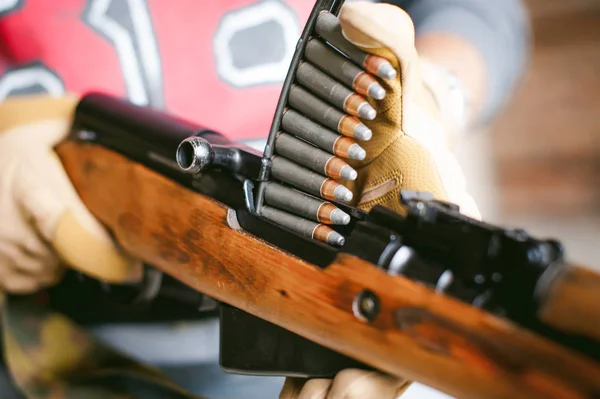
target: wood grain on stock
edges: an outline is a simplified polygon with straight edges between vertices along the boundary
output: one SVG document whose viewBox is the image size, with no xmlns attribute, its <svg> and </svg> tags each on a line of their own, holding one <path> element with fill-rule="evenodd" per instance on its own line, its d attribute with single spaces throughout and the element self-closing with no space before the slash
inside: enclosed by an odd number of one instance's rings
<svg viewBox="0 0 600 399">
<path fill-rule="evenodd" d="M 566 332 L 579 333 L 600 342 L 600 290 L 600 275 L 591 270 L 573 265 L 569 265 L 561 273 L 548 287 L 543 298 L 544 305 L 540 313 L 540 318 L 549 324 Z"/>
<path fill-rule="evenodd" d="M 221 204 L 188 190 L 145 168 L 101 147 L 68 142 L 59 145 L 58 152 L 78 192 L 91 211 L 112 231 L 125 249 L 199 291 L 289 329 L 312 340 L 387 372 L 416 380 L 461 398 L 495 399 L 572 398 L 600 398 L 600 365 L 512 325 L 461 303 L 439 295 L 404 278 L 390 276 L 368 263 L 348 255 L 340 255 L 334 264 L 323 270 L 266 244 L 250 234 L 234 230 L 228 224 L 228 209 Z M 362 289 L 370 289 L 381 298 L 381 312 L 372 325 L 360 322 L 352 314 L 352 300 Z"/>
</svg>

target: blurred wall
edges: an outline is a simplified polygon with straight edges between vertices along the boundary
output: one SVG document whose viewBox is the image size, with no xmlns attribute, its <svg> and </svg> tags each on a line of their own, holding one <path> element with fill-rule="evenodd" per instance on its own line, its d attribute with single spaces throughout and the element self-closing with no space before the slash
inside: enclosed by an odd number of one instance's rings
<svg viewBox="0 0 600 399">
<path fill-rule="evenodd" d="M 489 190 L 494 199 L 485 203 L 490 209 L 489 218 L 505 224 L 524 226 L 537 234 L 556 237 L 566 242 L 569 258 L 600 268 L 600 0 L 527 0 L 533 23 L 534 46 L 532 62 L 523 82 L 508 108 L 500 115 L 491 128 L 491 133 L 482 149 L 489 158 L 484 169 L 489 170 L 487 178 L 493 180 L 494 187 Z M 476 185 L 481 188 L 481 178 Z"/>
</svg>

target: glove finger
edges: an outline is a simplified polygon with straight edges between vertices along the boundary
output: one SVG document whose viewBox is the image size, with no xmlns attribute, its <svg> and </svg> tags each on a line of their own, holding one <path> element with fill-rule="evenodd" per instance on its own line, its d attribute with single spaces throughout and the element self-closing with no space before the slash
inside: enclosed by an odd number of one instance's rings
<svg viewBox="0 0 600 399">
<path fill-rule="evenodd" d="M 142 271 L 141 263 L 133 261 L 119 251 L 108 234 L 100 224 L 89 212 L 80 199 L 70 182 L 56 154 L 50 151 L 32 150 L 22 161 L 18 173 L 18 180 L 15 186 L 15 191 L 30 219 L 34 220 L 37 228 L 43 238 L 51 242 L 61 258 L 73 268 L 109 282 L 121 282 L 135 280 L 141 277 Z"/>
<path fill-rule="evenodd" d="M 417 65 L 418 57 L 415 45 L 415 31 L 413 21 L 405 11 L 398 7 L 390 4 L 380 3 L 355 2 L 344 4 L 339 13 L 339 19 L 342 32 L 346 39 L 364 51 L 373 54 L 378 53 L 381 49 L 386 48 L 393 53 L 394 58 L 387 60 L 398 63 L 403 73 L 418 72 Z"/>
<path fill-rule="evenodd" d="M 32 294 L 40 289 L 39 283 L 34 277 L 14 273 L 2 279 L 2 289 L 6 292 L 14 294 Z"/>
<path fill-rule="evenodd" d="M 388 375 L 377 372 L 368 372 L 363 370 L 353 369 L 348 369 L 339 373 L 334 380 L 327 399 L 396 399 L 410 386 L 411 382 L 405 379 L 393 377 Z"/>
<path fill-rule="evenodd" d="M 3 141 L 10 142 L 11 147 L 24 145 L 30 147 L 34 146 L 38 148 L 42 146 L 51 148 L 63 139 L 67 133 L 69 123 L 72 119 L 72 115 L 77 103 L 77 97 L 70 95 L 55 97 L 43 94 L 39 95 L 28 95 L 11 97 L 3 101 L 0 110 L 0 129 L 3 133 Z M 29 129 L 27 127 L 39 123 L 44 124 L 53 119 L 61 120 L 64 125 L 62 129 Z M 13 130 L 21 130 L 28 129 L 28 135 L 32 140 L 22 140 L 22 134 L 15 132 L 12 137 L 8 137 Z"/>
<path fill-rule="evenodd" d="M 121 283 L 139 281 L 143 273 L 143 266 L 142 262 L 132 258 L 121 252 L 111 243 L 104 240 L 99 240 L 97 235 L 93 234 L 85 227 L 79 221 L 72 212 L 65 212 L 58 223 L 53 244 L 61 258 L 71 267 L 100 280 L 112 283 Z"/>
<path fill-rule="evenodd" d="M 285 381 L 278 399 L 296 399 L 298 398 L 303 387 L 307 380 L 303 378 L 299 378 L 287 377 Z"/>
<path fill-rule="evenodd" d="M 46 287 L 57 283 L 62 275 L 64 270 L 56 253 L 49 251 L 41 257 L 32 253 L 27 249 L 21 246 L 7 242 L 0 242 L 0 255 L 3 260 L 0 267 L 6 266 L 10 269 L 10 273 L 16 273 L 24 277 L 30 277 L 37 281 L 38 287 Z"/>
<path fill-rule="evenodd" d="M 24 276 L 30 276 L 37 280 L 39 287 L 47 287 L 55 284 L 61 280 L 64 270 L 57 255 L 53 253 L 51 256 L 42 258 L 34 257 L 22 251 L 20 256 L 16 262 L 14 268 L 20 274 Z"/>
<path fill-rule="evenodd" d="M 99 224 L 87 210 L 70 182 L 62 165 L 56 154 L 45 145 L 36 145 L 25 151 L 19 162 L 15 190 L 17 198 L 23 205 L 25 210 L 36 223 L 43 238 L 51 242 L 58 220 L 67 209 L 71 210 L 81 219 L 81 223 L 87 226 L 103 240 L 111 241 Z M 56 119 L 20 127 L 6 134 L 17 133 L 28 137 L 27 141 L 40 140 L 42 136 L 55 137 L 64 136 L 65 132 L 68 127 L 68 120 Z"/>
<path fill-rule="evenodd" d="M 431 99 L 423 89 L 418 55 L 415 44 L 415 33 L 413 21 L 405 11 L 395 5 L 380 3 L 358 2 L 354 3 L 346 3 L 340 10 L 339 18 L 342 31 L 346 39 L 366 52 L 384 57 L 390 61 L 398 70 L 398 79 L 401 83 L 402 99 L 402 120 L 396 121 L 401 124 L 402 130 L 406 132 L 405 125 L 412 112 L 411 109 L 415 103 L 431 106 Z"/>
<path fill-rule="evenodd" d="M 21 221 L 21 226 L 17 227 L 5 237 L 0 237 L 0 252 L 9 255 L 15 260 L 23 256 L 34 259 L 51 259 L 56 257 L 56 253 L 49 242 L 28 225 L 28 221 Z"/>
<path fill-rule="evenodd" d="M 310 379 L 304 386 L 298 398 L 299 399 L 324 399 L 328 398 L 328 394 L 332 384 L 332 379 L 318 379 Z"/>
<path fill-rule="evenodd" d="M 11 260 L 17 270 L 22 273 L 36 276 L 40 276 L 48 273 L 53 274 L 52 270 L 56 269 L 58 266 L 58 257 L 54 254 L 50 252 L 45 255 L 47 256 L 40 257 L 28 251 L 24 247 L 8 243 L 0 242 L 0 253 Z"/>
<path fill-rule="evenodd" d="M 18 245 L 22 251 L 32 257 L 42 259 L 55 257 L 56 253 L 49 242 L 36 231 L 34 230 L 27 230 L 20 233 Z"/>
<path fill-rule="evenodd" d="M 13 259 L 3 254 L 0 254 L 0 289 L 5 292 L 17 294 L 28 294 L 36 292 L 39 288 L 39 282 L 33 275 L 25 275 L 17 272 L 14 264 Z"/>
</svg>

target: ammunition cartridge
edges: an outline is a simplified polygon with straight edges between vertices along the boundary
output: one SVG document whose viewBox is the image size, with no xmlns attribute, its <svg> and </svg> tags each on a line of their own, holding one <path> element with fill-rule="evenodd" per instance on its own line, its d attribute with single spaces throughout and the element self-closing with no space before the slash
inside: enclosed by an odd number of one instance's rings
<svg viewBox="0 0 600 399">
<path fill-rule="evenodd" d="M 271 173 L 274 178 L 282 182 L 290 184 L 298 189 L 327 200 L 333 201 L 348 202 L 352 200 L 353 196 L 352 192 L 338 182 L 298 165 L 280 156 L 272 156 L 272 162 Z"/>
<path fill-rule="evenodd" d="M 322 224 L 316 223 L 274 208 L 267 206 L 262 206 L 260 215 L 300 235 L 333 245 L 338 246 L 343 246 L 345 242 L 344 237 L 329 227 Z"/>
<path fill-rule="evenodd" d="M 350 138 L 342 136 L 310 120 L 292 109 L 287 109 L 284 113 L 282 119 L 282 127 L 285 131 L 303 139 L 324 150 L 343 158 L 347 158 L 355 160 L 363 160 L 366 156 L 366 151 Z"/>
<path fill-rule="evenodd" d="M 278 133 L 275 143 L 275 152 L 280 155 L 299 164 L 300 165 L 334 179 L 355 180 L 357 176 L 357 172 L 344 161 L 332 154 L 328 153 L 290 135 L 285 133 Z"/>
<path fill-rule="evenodd" d="M 309 63 L 305 62 L 301 62 L 297 69 L 296 78 L 299 83 L 313 93 L 335 106 L 351 115 L 359 117 L 368 120 L 373 120 L 377 114 L 374 108 L 361 96 L 353 92 Z"/>
<path fill-rule="evenodd" d="M 308 219 L 325 224 L 345 225 L 350 222 L 350 216 L 330 203 L 316 198 L 291 188 L 286 187 L 277 183 L 270 182 L 266 183 L 265 194 L 265 199 L 266 203 L 275 207 Z"/>
<path fill-rule="evenodd" d="M 379 84 L 375 78 L 361 69 L 348 59 L 339 54 L 318 39 L 312 38 L 307 44 L 305 51 L 306 58 L 320 69 L 349 87 L 353 88 L 358 94 L 371 97 L 377 100 L 382 100 L 386 94 L 385 89 Z"/>
<path fill-rule="evenodd" d="M 372 131 L 360 122 L 358 118 L 345 114 L 308 92 L 304 89 L 297 85 L 293 85 L 290 89 L 288 100 L 292 107 L 306 116 L 313 119 L 317 122 L 343 135 L 361 140 L 369 140 L 372 136 Z"/>
<path fill-rule="evenodd" d="M 356 143 L 352 140 L 346 137 L 340 136 L 336 141 L 334 145 L 333 153 L 339 156 L 344 158 L 348 158 L 354 160 L 364 160 L 366 156 L 366 151 Z"/>
<path fill-rule="evenodd" d="M 367 72 L 385 79 L 392 79 L 396 77 L 397 72 L 390 62 L 384 58 L 366 53 L 359 49 L 351 43 L 343 36 L 338 17 L 324 10 L 318 17 L 315 28 L 318 35 L 347 56 L 347 57 L 358 65 L 363 67 Z"/>
</svg>

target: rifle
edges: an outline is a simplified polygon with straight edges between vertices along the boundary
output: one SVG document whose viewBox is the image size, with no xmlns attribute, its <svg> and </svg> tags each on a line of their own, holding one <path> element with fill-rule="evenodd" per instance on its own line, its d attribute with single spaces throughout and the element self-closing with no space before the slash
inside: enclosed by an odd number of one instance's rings
<svg viewBox="0 0 600 399">
<path fill-rule="evenodd" d="M 266 186 L 274 181 L 272 171 L 276 138 L 308 40 L 313 36 L 317 18 L 324 10 L 336 15 L 343 1 L 318 1 L 303 33 L 284 85 L 264 154 L 233 143 L 219 133 L 168 114 L 99 93 L 88 94 L 78 104 L 70 137 L 56 149 L 70 178 L 86 206 L 111 231 L 121 247 L 148 264 L 156 277 L 156 270 L 220 303 L 221 337 L 221 366 L 231 372 L 264 375 L 328 377 L 347 367 L 366 367 L 415 380 L 460 398 L 594 398 L 600 396 L 598 311 L 592 306 L 599 295 L 600 279 L 598 274 L 565 262 L 561 245 L 555 241 L 534 239 L 521 230 L 509 230 L 464 217 L 454 205 L 437 201 L 422 193 L 403 192 L 405 216 L 378 206 L 367 212 L 332 201 L 351 218 L 348 224 L 330 227 L 345 240 L 339 248 L 301 233 L 263 214 Z M 151 297 L 160 294 L 154 283 Z"/>
</svg>

